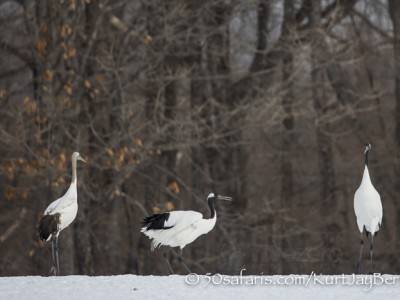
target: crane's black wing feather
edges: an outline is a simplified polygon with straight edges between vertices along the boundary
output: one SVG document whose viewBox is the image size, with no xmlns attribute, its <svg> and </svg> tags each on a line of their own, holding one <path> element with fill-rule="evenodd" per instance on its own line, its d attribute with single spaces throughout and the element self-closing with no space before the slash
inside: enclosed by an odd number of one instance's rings
<svg viewBox="0 0 400 300">
<path fill-rule="evenodd" d="M 39 238 L 43 241 L 47 241 L 47 240 L 50 235 L 57 234 L 57 233 L 59 229 L 60 219 L 60 215 L 61 214 L 57 213 L 53 215 L 44 215 L 36 225 L 37 231 Z"/>
<path fill-rule="evenodd" d="M 143 225 L 146 227 L 146 230 L 152 230 L 150 229 L 157 230 L 163 230 L 172 228 L 174 226 L 165 226 L 165 222 L 168 221 L 169 217 L 170 217 L 170 213 L 163 213 L 161 214 L 155 214 L 151 216 L 149 216 L 143 219 L 142 224 Z"/>
</svg>

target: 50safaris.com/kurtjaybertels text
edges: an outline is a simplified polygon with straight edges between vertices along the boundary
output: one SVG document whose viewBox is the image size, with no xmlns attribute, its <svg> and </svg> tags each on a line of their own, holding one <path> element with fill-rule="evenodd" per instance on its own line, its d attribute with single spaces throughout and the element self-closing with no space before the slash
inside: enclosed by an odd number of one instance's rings
<svg viewBox="0 0 400 300">
<path fill-rule="evenodd" d="M 214 274 L 208 273 L 205 275 L 199 275 L 195 273 L 191 273 L 185 277 L 185 282 L 189 285 L 202 285 L 205 287 L 211 285 L 271 285 L 282 286 L 299 285 L 307 287 L 313 285 L 331 286 L 335 285 L 352 286 L 362 286 L 364 291 L 370 291 L 374 286 L 385 285 L 393 285 L 400 284 L 400 275 L 383 275 L 379 273 L 375 273 L 370 275 L 357 275 L 353 274 L 349 275 L 344 274 L 338 275 L 317 275 L 314 271 L 309 275 L 290 275 L 286 276 L 280 275 L 271 276 L 259 275 L 245 275 L 244 273 L 247 269 L 242 269 L 239 274 L 234 276 L 228 275 L 223 275 L 218 273 Z"/>
</svg>

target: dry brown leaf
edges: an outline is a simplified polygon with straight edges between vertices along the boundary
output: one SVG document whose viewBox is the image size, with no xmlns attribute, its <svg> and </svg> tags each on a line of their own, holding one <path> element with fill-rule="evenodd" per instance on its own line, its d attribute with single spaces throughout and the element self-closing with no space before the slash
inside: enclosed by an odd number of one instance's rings
<svg viewBox="0 0 400 300">
<path fill-rule="evenodd" d="M 105 78 L 103 74 L 97 74 L 95 77 L 96 81 L 102 84 L 103 83 L 105 82 Z"/>
<path fill-rule="evenodd" d="M 76 9 L 76 0 L 70 0 L 69 3 L 69 11 L 75 11 Z"/>
<path fill-rule="evenodd" d="M 175 207 L 172 201 L 167 201 L 165 206 L 167 211 L 172 211 L 176 208 Z"/>
<path fill-rule="evenodd" d="M 26 163 L 25 159 L 23 157 L 19 157 L 17 161 L 18 161 L 18 163 L 22 166 Z"/>
<path fill-rule="evenodd" d="M 144 42 L 148 45 L 152 43 L 153 39 L 150 35 L 146 35 L 144 38 Z"/>
<path fill-rule="evenodd" d="M 49 70 L 45 70 L 43 77 L 45 80 L 51 80 L 53 78 L 54 72 Z"/>
<path fill-rule="evenodd" d="M 39 31 L 42 33 L 48 32 L 47 31 L 47 29 L 48 27 L 46 22 L 42 20 L 40 23 L 39 27 Z"/>
<path fill-rule="evenodd" d="M 25 199 L 27 198 L 29 194 L 29 190 L 28 189 L 24 189 L 20 191 L 20 195 L 21 199 Z"/>
<path fill-rule="evenodd" d="M 72 95 L 72 88 L 70 86 L 66 85 L 65 84 L 63 88 L 65 92 L 65 93 L 69 95 Z"/>
<path fill-rule="evenodd" d="M 61 27 L 61 31 L 60 34 L 62 38 L 64 38 L 70 35 L 71 35 L 72 32 L 72 28 L 70 24 L 65 24 Z"/>
<path fill-rule="evenodd" d="M 37 51 L 41 54 L 44 55 L 46 51 L 47 46 L 47 42 L 44 40 L 38 40 L 36 43 L 35 47 L 36 51 Z"/>
<path fill-rule="evenodd" d="M 125 33 L 129 30 L 129 27 L 125 24 L 117 17 L 114 15 L 112 15 L 109 20 L 112 26 L 118 30 Z"/>
<path fill-rule="evenodd" d="M 143 144 L 141 139 L 140 138 L 136 138 L 135 141 L 136 146 L 141 147 L 142 147 Z"/>
<path fill-rule="evenodd" d="M 31 101 L 29 97 L 27 96 L 26 96 L 23 101 L 23 105 L 25 110 L 28 114 L 32 114 L 36 112 L 37 108 L 37 104 L 36 101 Z"/>
<path fill-rule="evenodd" d="M 109 157 L 113 157 L 114 155 L 114 151 L 110 148 L 106 148 L 106 153 Z"/>
<path fill-rule="evenodd" d="M 35 251 L 33 248 L 28 251 L 28 255 L 29 257 L 33 257 L 35 253 Z"/>
<path fill-rule="evenodd" d="M 61 152 L 59 155 L 59 160 L 64 163 L 65 162 L 67 161 L 67 156 L 65 152 Z"/>
<path fill-rule="evenodd" d="M 4 192 L 4 195 L 5 199 L 11 201 L 9 200 L 14 200 L 16 198 L 16 194 L 13 188 L 9 187 L 7 187 Z"/>
<path fill-rule="evenodd" d="M 47 123 L 48 119 L 46 115 L 43 113 L 39 113 L 39 115 L 37 117 L 37 122 L 42 125 L 45 125 L 43 124 Z"/>
<path fill-rule="evenodd" d="M 160 209 L 158 206 L 153 206 L 152 208 L 152 212 L 153 214 L 157 214 L 160 213 L 161 210 Z"/>
<path fill-rule="evenodd" d="M 84 87 L 88 89 L 90 89 L 91 88 L 91 84 L 88 80 L 84 80 Z"/>
<path fill-rule="evenodd" d="M 180 192 L 180 191 L 179 187 L 176 181 L 174 181 L 169 184 L 168 185 L 168 189 L 172 192 L 176 194 L 179 194 Z"/>
<path fill-rule="evenodd" d="M 4 98 L 7 94 L 7 93 L 4 89 L 0 89 L 0 98 Z"/>
<path fill-rule="evenodd" d="M 67 53 L 68 57 L 75 57 L 77 52 L 76 48 L 70 48 Z"/>
</svg>

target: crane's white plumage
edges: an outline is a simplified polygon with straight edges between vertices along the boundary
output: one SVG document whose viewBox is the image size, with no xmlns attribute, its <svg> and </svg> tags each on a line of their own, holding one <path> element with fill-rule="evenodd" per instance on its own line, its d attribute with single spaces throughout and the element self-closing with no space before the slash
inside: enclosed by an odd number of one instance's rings
<svg viewBox="0 0 400 300">
<path fill-rule="evenodd" d="M 371 148 L 371 145 L 367 143 L 365 146 L 364 157 L 365 155 L 365 164 L 364 171 L 361 183 L 354 196 L 354 209 L 357 220 L 358 227 L 361 234 L 360 253 L 358 262 L 356 268 L 356 273 L 361 273 L 362 271 L 361 263 L 363 244 L 364 244 L 363 235 L 364 229 L 367 236 L 371 233 L 370 258 L 370 273 L 372 273 L 373 243 L 373 239 L 381 227 L 383 214 L 381 199 L 379 194 L 372 184 L 368 168 L 368 154 Z"/>
<path fill-rule="evenodd" d="M 355 194 L 354 201 L 354 208 L 357 219 L 357 224 L 360 232 L 362 233 L 364 229 L 369 232 L 373 235 L 378 231 L 382 222 L 383 213 L 381 199 L 379 194 L 376 190 L 372 184 L 367 166 L 365 166 L 362 181 L 360 186 L 357 190 Z"/>
<path fill-rule="evenodd" d="M 72 154 L 72 177 L 70 186 L 66 193 L 60 198 L 52 202 L 46 209 L 43 216 L 37 225 L 38 234 L 40 239 L 43 241 L 47 241 L 52 240 L 53 267 L 55 271 L 55 274 L 59 274 L 58 257 L 58 236 L 60 232 L 71 224 L 75 218 L 78 210 L 77 193 L 77 174 L 76 170 L 77 160 L 85 161 L 77 151 Z"/>
<path fill-rule="evenodd" d="M 173 247 L 179 247 L 182 249 L 188 244 L 193 242 L 199 236 L 207 233 L 212 230 L 216 223 L 216 213 L 213 219 L 203 219 L 203 215 L 201 213 L 194 211 L 173 211 L 169 213 L 169 218 L 164 223 L 164 229 L 153 229 L 147 230 L 147 227 L 143 227 L 141 231 L 152 240 L 152 250 L 162 245 Z"/>
<path fill-rule="evenodd" d="M 207 198 L 211 213 L 211 217 L 208 219 L 204 219 L 201 213 L 194 211 L 173 211 L 160 214 L 156 214 L 145 218 L 143 222 L 144 226 L 140 231 L 153 240 L 152 241 L 151 251 L 159 246 L 180 247 L 182 255 L 182 250 L 186 245 L 191 243 L 200 236 L 207 233 L 212 230 L 216 223 L 217 215 L 214 206 L 216 199 L 227 200 L 231 200 L 231 198 L 210 193 Z M 171 272 L 173 271 L 167 259 L 167 262 Z M 182 262 L 181 255 L 179 260 Z"/>
<path fill-rule="evenodd" d="M 77 186 L 76 182 L 72 182 L 69 188 L 65 194 L 60 198 L 51 203 L 47 208 L 44 213 L 44 215 L 54 215 L 58 212 L 60 215 L 60 222 L 58 226 L 57 235 L 64 229 L 70 225 L 76 217 L 78 209 L 77 194 Z M 50 234 L 46 241 L 48 241 L 52 238 Z"/>
</svg>

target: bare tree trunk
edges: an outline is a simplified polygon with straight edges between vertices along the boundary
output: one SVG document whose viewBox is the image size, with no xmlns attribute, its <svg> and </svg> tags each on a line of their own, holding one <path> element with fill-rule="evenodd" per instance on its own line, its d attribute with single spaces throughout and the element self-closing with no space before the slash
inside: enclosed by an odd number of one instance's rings
<svg viewBox="0 0 400 300">
<path fill-rule="evenodd" d="M 285 0 L 284 5 L 284 19 L 282 25 L 282 80 L 284 87 L 284 95 L 282 101 L 282 106 L 284 114 L 283 121 L 283 130 L 281 150 L 281 174 L 282 178 L 281 187 L 281 204 L 280 209 L 284 210 L 294 206 L 293 175 L 293 157 L 294 153 L 291 146 L 294 142 L 294 117 L 292 111 L 294 97 L 293 94 L 293 77 L 294 69 L 293 54 L 294 48 L 293 37 L 295 22 L 294 1 L 290 0 Z M 286 221 L 283 217 L 279 222 L 281 222 L 279 228 L 277 238 L 280 239 L 280 246 L 284 255 L 281 256 L 281 265 L 276 271 L 281 274 L 285 274 L 288 267 L 285 255 L 289 250 L 289 244 L 288 237 L 285 235 L 287 226 Z"/>
<path fill-rule="evenodd" d="M 331 223 L 329 215 L 334 213 L 336 210 L 335 185 L 335 180 L 333 164 L 332 145 L 329 137 L 326 133 L 330 129 L 329 122 L 323 123 L 324 112 L 328 101 L 325 89 L 325 65 L 326 53 L 323 36 L 320 29 L 321 23 L 321 5 L 320 1 L 313 1 L 311 12 L 311 34 L 312 76 L 312 92 L 314 109 L 316 114 L 316 141 L 318 156 L 318 162 L 320 177 L 320 190 L 319 195 L 320 199 L 316 200 L 321 203 L 320 208 L 321 215 L 325 220 L 324 225 L 321 231 L 321 236 L 323 237 L 324 249 L 330 248 L 335 245 L 330 239 L 332 235 L 329 230 Z"/>
<path fill-rule="evenodd" d="M 394 55 L 395 77 L 395 93 L 397 104 L 396 113 L 397 117 L 396 132 L 397 140 L 400 148 L 400 2 L 393 0 L 389 0 L 389 7 L 390 15 L 392 19 L 393 26 L 394 46 Z"/>
<path fill-rule="evenodd" d="M 329 130 L 329 122 L 323 123 L 323 118 L 326 105 L 328 99 L 326 94 L 324 85 L 325 79 L 325 62 L 326 52 L 323 37 L 321 34 L 320 26 L 321 22 L 321 5 L 319 1 L 314 1 L 312 5 L 312 12 L 311 16 L 312 24 L 311 40 L 312 58 L 312 68 L 313 102 L 317 120 L 316 133 L 318 157 L 318 162 L 321 182 L 320 189 L 321 212 L 323 216 L 326 216 L 334 211 L 336 204 L 334 186 L 335 188 L 333 164 L 332 147 L 330 139 L 325 132 Z"/>
<path fill-rule="evenodd" d="M 397 156 L 395 172 L 397 179 L 396 188 L 397 186 L 397 193 L 400 193 L 400 185 L 398 184 L 400 181 L 400 173 L 399 169 L 400 161 L 400 2 L 395 0 L 389 0 L 389 10 L 393 25 L 393 45 L 394 51 L 395 85 L 396 111 L 396 130 Z M 397 222 L 398 228 L 400 225 L 400 206 L 397 206 Z"/>
</svg>

